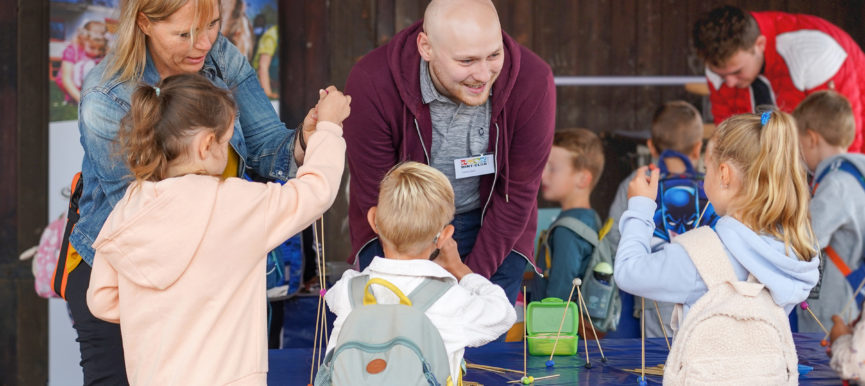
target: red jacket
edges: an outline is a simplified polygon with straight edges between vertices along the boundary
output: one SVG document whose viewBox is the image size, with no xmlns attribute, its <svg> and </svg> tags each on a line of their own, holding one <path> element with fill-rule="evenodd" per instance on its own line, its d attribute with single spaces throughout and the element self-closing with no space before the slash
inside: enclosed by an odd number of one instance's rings
<svg viewBox="0 0 865 386">
<path fill-rule="evenodd" d="M 480 197 L 484 201 L 482 223 L 474 248 L 465 261 L 473 271 L 489 278 L 512 250 L 522 255 L 530 262 L 534 261 L 533 253 L 537 222 L 537 196 L 542 172 L 551 148 L 555 122 L 556 93 L 551 69 L 543 60 L 503 32 L 505 59 L 492 96 L 489 151 L 495 152 L 496 174 L 481 176 Z M 416 43 L 417 34 L 422 31 L 422 20 L 395 35 L 389 43 L 370 52 L 353 67 L 346 83 L 346 93 L 352 96 L 352 114 L 344 123 L 350 179 L 349 219 L 353 256 L 376 236 L 369 226 L 366 215 L 369 208 L 377 203 L 379 183 L 387 171 L 396 163 L 407 160 L 429 163 L 432 139 L 432 123 L 428 105 L 423 104 L 420 87 L 420 58 Z"/>
<path fill-rule="evenodd" d="M 862 132 L 865 110 L 863 106 L 865 95 L 865 73 L 865 56 L 860 48 L 846 32 L 825 20 L 814 16 L 776 12 L 752 12 L 762 34 L 766 37 L 765 64 L 763 75 L 770 85 L 777 108 L 790 113 L 810 93 L 826 89 L 834 89 L 848 98 L 852 106 L 856 122 L 856 137 L 848 150 L 855 152 L 865 151 Z M 706 74 L 710 84 L 712 111 L 716 125 L 732 115 L 755 111 L 750 88 L 739 89 L 726 86 L 720 77 L 707 69 Z"/>
</svg>

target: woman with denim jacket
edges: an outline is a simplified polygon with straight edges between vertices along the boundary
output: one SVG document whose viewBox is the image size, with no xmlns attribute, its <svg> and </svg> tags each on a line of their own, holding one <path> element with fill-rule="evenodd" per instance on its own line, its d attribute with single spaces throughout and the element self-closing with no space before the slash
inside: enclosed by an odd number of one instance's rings
<svg viewBox="0 0 865 386">
<path fill-rule="evenodd" d="M 286 180 L 293 177 L 299 164 L 303 161 L 304 141 L 314 132 L 316 120 L 314 109 L 309 112 L 299 133 L 284 126 L 260 86 L 255 71 L 236 47 L 220 34 L 220 17 L 219 0 L 128 0 L 122 2 L 115 46 L 109 56 L 90 72 L 82 88 L 79 116 L 81 143 L 85 151 L 82 167 L 83 189 L 79 204 L 80 218 L 70 237 L 71 246 L 84 262 L 78 264 L 69 274 L 66 289 L 66 297 L 78 336 L 85 384 L 127 384 L 119 326 L 96 319 L 87 308 L 86 296 L 94 254 L 92 245 L 113 207 L 122 198 L 131 179 L 131 174 L 117 154 L 114 144 L 120 121 L 129 110 L 130 96 L 138 84 L 156 85 L 162 78 L 181 73 L 202 73 L 217 86 L 231 90 L 238 107 L 234 133 L 230 141 L 233 154 L 223 176 L 237 177 L 247 171 L 269 179 Z"/>
</svg>

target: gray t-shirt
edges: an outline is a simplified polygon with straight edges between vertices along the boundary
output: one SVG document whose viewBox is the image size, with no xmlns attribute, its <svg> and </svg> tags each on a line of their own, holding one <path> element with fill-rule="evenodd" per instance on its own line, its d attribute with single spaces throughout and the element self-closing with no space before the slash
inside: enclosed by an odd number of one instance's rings
<svg viewBox="0 0 865 386">
<path fill-rule="evenodd" d="M 480 177 L 455 178 L 454 159 L 482 154 L 487 151 L 489 142 L 490 108 L 490 100 L 479 106 L 470 106 L 456 102 L 438 93 L 430 76 L 429 63 L 421 58 L 420 69 L 420 83 L 423 102 L 429 105 L 433 130 L 430 159 L 431 166 L 442 172 L 449 180 L 454 190 L 456 213 L 464 213 L 481 207 L 482 203 L 479 192 Z"/>
</svg>

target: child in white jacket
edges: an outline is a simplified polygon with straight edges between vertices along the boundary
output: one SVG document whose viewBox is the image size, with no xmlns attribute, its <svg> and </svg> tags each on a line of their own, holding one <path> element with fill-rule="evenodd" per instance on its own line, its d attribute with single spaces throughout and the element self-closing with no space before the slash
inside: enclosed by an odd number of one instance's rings
<svg viewBox="0 0 865 386">
<path fill-rule="evenodd" d="M 860 317 L 847 325 L 839 315 L 833 315 L 832 318 L 834 325 L 830 333 L 831 345 L 831 360 L 830 364 L 833 369 L 838 372 L 841 378 L 847 380 L 854 380 L 861 381 L 865 376 L 865 341 L 865 323 L 860 322 L 862 317 L 860 313 Z"/>
<path fill-rule="evenodd" d="M 460 368 L 465 346 L 477 347 L 496 339 L 513 325 L 516 315 L 503 290 L 481 275 L 473 273 L 461 260 L 453 236 L 454 193 L 446 177 L 436 169 L 416 162 L 408 162 L 395 166 L 381 181 L 378 204 L 368 211 L 368 221 L 381 240 L 386 257 L 376 257 L 363 272 L 347 270 L 342 277 L 325 295 L 326 303 L 336 317 L 327 348 L 328 352 L 334 349 L 342 326 L 351 310 L 349 281 L 358 275 L 367 274 L 371 278 L 382 278 L 393 284 L 406 294 L 410 293 L 427 278 L 445 279 L 455 284 L 424 312 L 442 336 L 448 356 L 451 379 L 460 380 Z M 385 287 L 371 286 L 372 292 L 379 304 L 397 304 L 400 300 Z M 429 259 L 436 250 L 441 251 L 434 260 Z"/>
</svg>

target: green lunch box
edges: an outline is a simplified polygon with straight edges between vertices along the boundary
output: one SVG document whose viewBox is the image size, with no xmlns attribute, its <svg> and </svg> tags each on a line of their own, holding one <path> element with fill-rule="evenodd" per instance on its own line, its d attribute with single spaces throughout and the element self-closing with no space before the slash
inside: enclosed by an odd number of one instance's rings
<svg viewBox="0 0 865 386">
<path fill-rule="evenodd" d="M 579 338 L 577 334 L 579 322 L 578 309 L 574 302 L 568 302 L 567 313 L 564 318 L 558 343 L 554 343 L 567 305 L 562 299 L 550 297 L 539 301 L 530 302 L 527 308 L 525 318 L 526 322 L 528 351 L 531 355 L 542 356 L 549 356 L 553 351 L 553 346 L 555 345 L 555 355 L 575 355 L 577 351 Z"/>
</svg>

